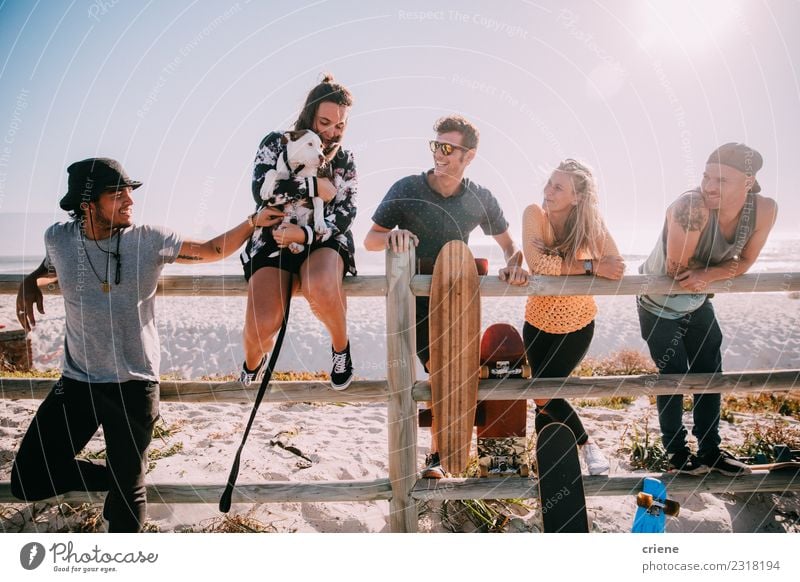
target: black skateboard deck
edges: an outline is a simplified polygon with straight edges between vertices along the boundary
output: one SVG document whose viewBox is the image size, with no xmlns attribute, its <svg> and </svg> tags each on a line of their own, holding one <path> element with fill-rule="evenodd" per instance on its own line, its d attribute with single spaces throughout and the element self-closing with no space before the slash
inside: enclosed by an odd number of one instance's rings
<svg viewBox="0 0 800 582">
<path fill-rule="evenodd" d="M 538 473 L 538 485 L 545 533 L 589 533 L 589 528 L 581 470 L 578 455 L 578 448 L 574 434 L 566 425 L 559 423 L 552 423 L 545 426 L 537 435 L 536 454 Z"/>
</svg>

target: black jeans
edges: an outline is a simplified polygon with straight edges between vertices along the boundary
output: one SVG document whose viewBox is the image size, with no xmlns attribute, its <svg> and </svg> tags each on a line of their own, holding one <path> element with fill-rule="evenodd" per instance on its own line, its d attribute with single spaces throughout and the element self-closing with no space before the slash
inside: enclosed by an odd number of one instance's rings
<svg viewBox="0 0 800 582">
<path fill-rule="evenodd" d="M 427 364 L 430 359 L 429 305 L 430 303 L 429 297 L 416 297 L 416 352 L 420 362 L 427 372 Z"/>
<path fill-rule="evenodd" d="M 721 372 L 721 350 L 722 334 L 711 303 L 706 300 L 698 309 L 676 320 L 658 317 L 639 306 L 638 311 L 642 337 L 647 342 L 651 356 L 661 374 L 712 373 Z M 717 454 L 721 440 L 719 434 L 721 394 L 694 395 L 692 433 L 698 441 L 698 455 L 702 457 Z M 687 431 L 683 423 L 683 397 L 679 395 L 656 397 L 663 445 L 670 455 L 687 449 Z"/>
<path fill-rule="evenodd" d="M 532 370 L 532 378 L 557 378 L 568 377 L 584 357 L 591 343 L 594 330 L 594 320 L 582 329 L 566 334 L 553 334 L 545 332 L 526 322 L 523 328 L 523 339 L 525 344 L 527 358 Z M 578 444 L 582 445 L 588 440 L 588 436 L 576 411 L 566 400 L 554 398 L 548 401 L 546 406 L 536 408 L 535 427 L 537 435 L 544 426 L 553 422 L 559 422 L 567 425 L 574 433 Z"/>
<path fill-rule="evenodd" d="M 159 415 L 159 386 L 157 382 L 131 381 L 120 384 L 89 384 L 62 377 L 41 404 L 23 439 L 12 468 L 11 489 L 14 496 L 25 501 L 37 501 L 72 491 L 108 491 L 102 515 L 109 521 L 109 532 L 140 532 L 146 513 L 146 492 L 144 484 L 146 450 L 151 441 L 153 427 Z M 106 449 L 106 462 L 75 459 L 101 425 L 103 427 Z"/>
</svg>

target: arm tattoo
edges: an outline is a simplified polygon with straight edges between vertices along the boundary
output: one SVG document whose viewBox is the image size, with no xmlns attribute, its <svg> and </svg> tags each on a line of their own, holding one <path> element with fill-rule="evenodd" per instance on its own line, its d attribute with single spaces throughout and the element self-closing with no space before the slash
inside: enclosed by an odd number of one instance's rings
<svg viewBox="0 0 800 582">
<path fill-rule="evenodd" d="M 686 267 L 682 266 L 679 261 L 669 259 L 667 260 L 666 273 L 667 275 L 673 278 L 675 277 L 686 269 Z"/>
<path fill-rule="evenodd" d="M 202 257 L 190 255 L 178 255 L 178 259 L 186 260 L 191 261 L 201 261 Z"/>
<path fill-rule="evenodd" d="M 215 246 L 215 250 L 217 254 L 222 254 L 222 248 L 219 246 Z"/>
<path fill-rule="evenodd" d="M 706 213 L 703 201 L 693 196 L 687 196 L 679 200 L 673 212 L 673 220 L 686 232 L 701 230 L 704 225 L 706 218 Z"/>
</svg>

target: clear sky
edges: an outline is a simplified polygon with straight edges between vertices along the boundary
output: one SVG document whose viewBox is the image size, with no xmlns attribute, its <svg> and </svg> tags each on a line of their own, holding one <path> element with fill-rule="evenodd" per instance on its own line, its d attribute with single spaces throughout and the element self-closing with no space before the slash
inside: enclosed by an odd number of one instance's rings
<svg viewBox="0 0 800 582">
<path fill-rule="evenodd" d="M 427 145 L 435 118 L 455 111 L 473 120 L 481 130 L 479 154 L 468 175 L 496 193 L 518 241 L 523 207 L 540 199 L 543 181 L 559 159 L 576 156 L 596 169 L 605 217 L 623 250 L 647 252 L 656 239 L 665 208 L 680 192 L 697 184 L 709 152 L 726 141 L 743 141 L 761 151 L 766 163 L 758 178 L 765 194 L 776 198 L 781 209 L 777 229 L 790 237 L 800 216 L 800 83 L 796 66 L 800 58 L 800 4 L 791 1 L 695 0 L 580 2 L 348 2 L 340 1 L 136 2 L 131 0 L 21 1 L 0 2 L 0 213 L 47 213 L 59 221 L 65 217 L 56 204 L 66 188 L 66 166 L 91 155 L 118 158 L 132 177 L 146 184 L 136 192 L 136 221 L 164 224 L 191 236 L 223 231 L 252 211 L 249 177 L 257 143 L 268 131 L 290 127 L 307 92 L 327 70 L 352 89 L 356 99 L 345 141 L 356 154 L 360 180 L 356 241 L 360 245 L 374 209 L 393 181 L 432 165 Z M 4 240 L 5 253 L 19 254 L 34 251 Z"/>
</svg>

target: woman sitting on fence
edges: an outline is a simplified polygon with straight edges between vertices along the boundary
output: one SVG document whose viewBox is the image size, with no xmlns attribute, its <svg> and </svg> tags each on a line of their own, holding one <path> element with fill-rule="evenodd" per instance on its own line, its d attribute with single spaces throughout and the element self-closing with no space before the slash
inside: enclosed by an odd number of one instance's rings
<svg viewBox="0 0 800 582">
<path fill-rule="evenodd" d="M 296 224 L 284 223 L 271 229 L 256 229 L 242 254 L 245 278 L 249 281 L 244 334 L 245 360 L 240 379 L 244 385 L 261 382 L 267 363 L 266 353 L 272 349 L 276 335 L 282 324 L 290 277 L 294 276 L 293 291 L 301 288 L 314 314 L 326 327 L 331 337 L 332 353 L 331 387 L 337 390 L 345 390 L 353 379 L 353 372 L 346 323 L 346 297 L 341 284 L 345 273 L 356 274 L 354 258 L 355 247 L 350 229 L 356 214 L 356 170 L 352 153 L 340 147 L 353 99 L 349 90 L 335 81 L 331 75 L 325 75 L 322 81 L 310 91 L 294 127 L 295 131 L 312 130 L 321 138 L 325 163 L 316 182 L 317 194 L 325 201 L 324 218 L 327 233 L 320 234 Z M 277 168 L 279 157 L 283 155 L 282 132 L 272 132 L 263 139 L 256 154 L 252 185 L 252 193 L 258 209 L 265 205 L 261 191 L 267 172 Z M 303 245 L 303 250 L 296 254 L 287 247 L 292 243 Z M 311 188 L 308 178 L 300 188 Z M 282 216 L 276 209 L 275 216 Z M 276 246 L 282 250 L 274 252 Z"/>
<path fill-rule="evenodd" d="M 530 273 L 544 275 L 587 275 L 619 280 L 624 274 L 624 262 L 599 213 L 596 182 L 589 168 L 576 160 L 566 159 L 554 170 L 545 187 L 542 207 L 532 204 L 525 209 L 523 220 L 523 251 Z M 534 378 L 568 377 L 585 355 L 592 340 L 597 307 L 592 296 L 528 296 L 523 333 L 527 356 Z M 536 400 L 535 426 L 537 433 L 550 422 L 562 422 L 571 428 L 582 451 L 589 473 L 593 475 L 608 472 L 609 465 L 599 448 L 589 438 L 577 413 L 565 399 Z"/>
</svg>

